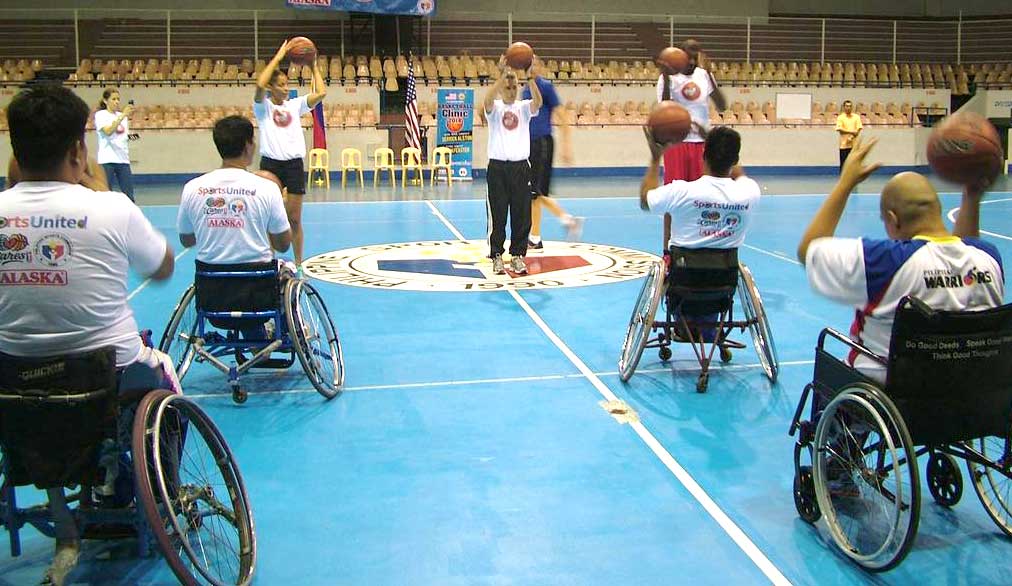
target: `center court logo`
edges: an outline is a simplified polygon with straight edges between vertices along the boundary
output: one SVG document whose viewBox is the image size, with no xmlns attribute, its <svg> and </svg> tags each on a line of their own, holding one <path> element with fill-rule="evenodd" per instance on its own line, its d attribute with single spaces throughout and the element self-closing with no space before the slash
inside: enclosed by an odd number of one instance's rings
<svg viewBox="0 0 1012 586">
<path fill-rule="evenodd" d="M 383 244 L 336 251 L 315 256 L 305 261 L 303 267 L 306 275 L 323 281 L 352 286 L 386 289 L 422 291 L 475 292 L 591 286 L 633 279 L 646 275 L 651 266 L 660 259 L 648 253 L 619 247 L 586 243 L 547 242 L 546 253 L 526 256 L 529 274 L 494 275 L 488 255 L 488 244 L 483 240 L 458 241 L 448 240 Z"/>
</svg>

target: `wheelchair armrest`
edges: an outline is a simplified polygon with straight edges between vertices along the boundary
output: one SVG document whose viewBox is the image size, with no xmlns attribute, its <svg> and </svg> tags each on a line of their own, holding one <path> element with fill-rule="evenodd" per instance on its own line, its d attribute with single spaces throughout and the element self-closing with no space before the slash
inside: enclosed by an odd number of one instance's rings
<svg viewBox="0 0 1012 586">
<path fill-rule="evenodd" d="M 825 339 L 828 336 L 833 338 L 847 346 L 853 350 L 885 366 L 888 364 L 888 358 L 877 355 L 866 347 L 856 342 L 846 335 L 839 332 L 832 328 L 825 328 L 820 333 L 817 346 L 818 350 L 824 350 Z"/>
</svg>

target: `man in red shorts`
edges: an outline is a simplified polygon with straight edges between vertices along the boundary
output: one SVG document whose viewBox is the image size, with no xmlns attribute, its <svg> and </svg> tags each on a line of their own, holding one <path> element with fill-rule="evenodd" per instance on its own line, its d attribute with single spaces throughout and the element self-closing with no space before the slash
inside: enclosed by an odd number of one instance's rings
<svg viewBox="0 0 1012 586">
<path fill-rule="evenodd" d="M 692 119 L 692 128 L 685 140 L 668 148 L 664 154 L 664 185 L 676 180 L 693 181 L 703 176 L 703 154 L 706 128 L 709 122 L 709 100 L 713 101 L 719 111 L 726 110 L 726 101 L 708 68 L 708 61 L 698 42 L 690 38 L 680 46 L 689 56 L 689 65 L 685 72 L 672 75 L 660 75 L 657 84 L 658 101 L 671 100 L 686 108 Z M 671 215 L 664 214 L 664 249 L 666 250 L 671 232 Z"/>
</svg>

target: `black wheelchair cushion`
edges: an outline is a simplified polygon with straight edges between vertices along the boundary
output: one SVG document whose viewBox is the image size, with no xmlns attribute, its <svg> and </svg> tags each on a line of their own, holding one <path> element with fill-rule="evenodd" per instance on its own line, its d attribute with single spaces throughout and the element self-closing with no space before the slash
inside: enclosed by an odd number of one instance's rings
<svg viewBox="0 0 1012 586">
<path fill-rule="evenodd" d="M 115 347 L 105 348 L 77 355 L 32 359 L 0 354 L 0 447 L 7 458 L 9 477 L 16 486 L 33 484 L 40 488 L 53 488 L 79 484 L 90 485 L 95 483 L 99 450 L 104 439 L 114 438 L 117 412 L 117 376 Z"/>
<path fill-rule="evenodd" d="M 694 316 L 713 314 L 727 311 L 731 308 L 738 281 L 739 271 L 737 249 L 690 249 L 678 247 L 670 247 L 671 261 L 668 278 L 669 286 L 667 291 L 669 307 L 673 310 L 677 307 L 681 307 L 681 313 Z"/>
<path fill-rule="evenodd" d="M 278 261 L 269 261 L 265 263 L 213 264 L 196 261 L 195 285 L 196 305 L 199 310 L 214 312 L 238 311 L 251 312 L 271 311 L 280 308 L 280 285 Z M 255 326 L 264 323 L 269 318 L 216 318 L 209 320 L 214 326 L 223 329 L 241 329 Z M 203 275 L 199 273 L 230 272 L 246 272 L 249 271 L 272 271 L 265 276 L 219 277 Z"/>
<path fill-rule="evenodd" d="M 987 436 L 1008 437 L 1012 421 L 1012 305 L 979 311 L 933 311 L 917 299 L 907 298 L 900 303 L 893 326 L 887 373 L 886 392 L 898 407 L 916 445 L 939 445 Z"/>
</svg>

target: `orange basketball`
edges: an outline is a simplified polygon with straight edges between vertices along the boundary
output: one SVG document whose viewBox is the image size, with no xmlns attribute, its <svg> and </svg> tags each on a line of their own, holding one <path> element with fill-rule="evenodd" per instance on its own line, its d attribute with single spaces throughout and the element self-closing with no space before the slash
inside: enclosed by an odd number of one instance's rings
<svg viewBox="0 0 1012 586">
<path fill-rule="evenodd" d="M 689 63 L 689 56 L 684 50 L 674 47 L 669 47 L 662 50 L 657 60 L 658 64 L 666 74 L 672 74 L 683 73 L 688 69 Z"/>
<path fill-rule="evenodd" d="M 943 179 L 963 185 L 984 181 L 989 184 L 993 182 L 1001 171 L 1003 156 L 1000 137 L 992 124 L 985 118 L 975 113 L 967 112 L 953 114 L 936 126 L 929 137 L 927 147 L 927 158 L 934 171 Z"/>
<path fill-rule="evenodd" d="M 691 116 L 685 108 L 672 101 L 664 101 L 657 104 L 650 113 L 647 123 L 655 140 L 659 143 L 678 143 L 685 139 L 691 128 Z"/>
<path fill-rule="evenodd" d="M 288 42 L 288 56 L 291 62 L 297 65 L 312 65 L 316 58 L 317 54 L 317 50 L 315 44 L 309 39 L 301 36 L 292 38 Z"/>
<path fill-rule="evenodd" d="M 525 70 L 529 68 L 533 61 L 533 57 L 534 53 L 532 48 L 527 43 L 521 42 L 514 42 L 507 50 L 505 54 L 507 64 L 514 69 Z"/>
</svg>

